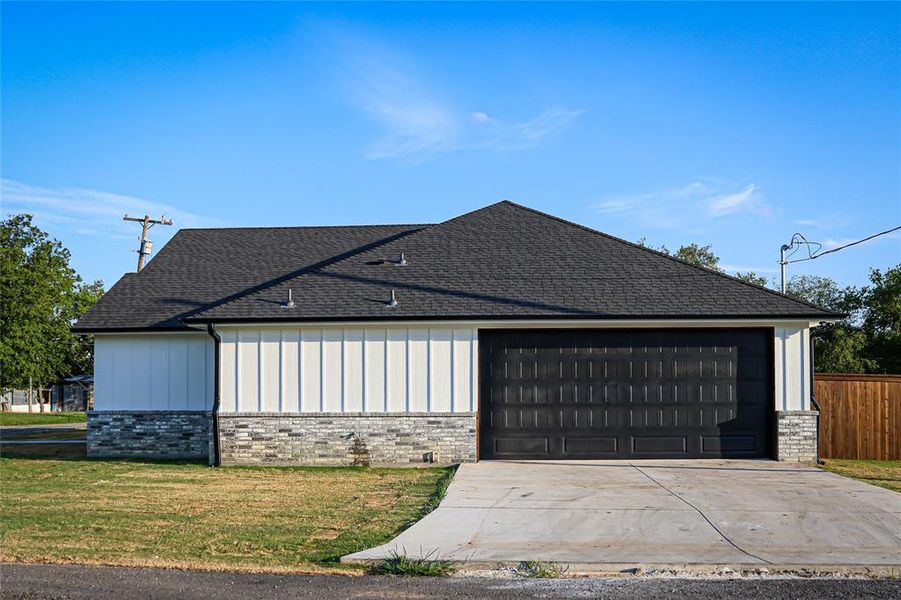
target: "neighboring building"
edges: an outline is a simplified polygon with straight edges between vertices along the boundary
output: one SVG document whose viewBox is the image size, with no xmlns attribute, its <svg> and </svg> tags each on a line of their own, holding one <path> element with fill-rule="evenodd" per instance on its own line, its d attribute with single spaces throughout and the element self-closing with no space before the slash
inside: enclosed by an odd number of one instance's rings
<svg viewBox="0 0 901 600">
<path fill-rule="evenodd" d="M 33 389 L 33 400 L 29 410 L 28 390 L 10 390 L 0 395 L 0 411 L 7 412 L 68 412 L 75 411 L 82 412 L 87 411 L 92 401 L 93 391 L 93 376 L 72 376 L 59 379 L 51 388 Z"/>
<path fill-rule="evenodd" d="M 125 275 L 74 328 L 95 335 L 95 410 L 89 414 L 88 451 L 93 456 L 221 457 L 222 464 L 448 463 L 491 458 L 659 458 L 770 457 L 782 460 L 813 460 L 816 450 L 815 413 L 810 410 L 810 328 L 840 315 L 507 201 L 433 225 L 210 229 L 181 230 L 141 273 Z"/>
<path fill-rule="evenodd" d="M 0 411 L 5 412 L 33 412 L 37 413 L 51 410 L 50 404 L 45 401 L 42 408 L 40 401 L 41 396 L 46 397 L 46 389 L 42 395 L 40 390 L 36 389 L 32 391 L 32 401 L 29 408 L 29 395 L 28 390 L 21 389 L 9 390 L 0 394 Z"/>
<path fill-rule="evenodd" d="M 68 412 L 76 411 L 81 412 L 88 410 L 91 405 L 93 393 L 93 376 L 84 375 L 60 378 L 52 388 L 51 410 L 55 411 Z"/>
</svg>

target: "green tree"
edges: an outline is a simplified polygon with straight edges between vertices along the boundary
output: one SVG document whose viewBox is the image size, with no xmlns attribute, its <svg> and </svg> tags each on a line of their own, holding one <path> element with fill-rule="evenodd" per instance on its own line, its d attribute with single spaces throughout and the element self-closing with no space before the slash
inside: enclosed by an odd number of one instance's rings
<svg viewBox="0 0 901 600">
<path fill-rule="evenodd" d="M 795 276 L 788 281 L 786 287 L 788 295 L 850 316 L 846 319 L 839 321 L 833 329 L 815 341 L 815 369 L 822 372 L 867 373 L 901 373 L 901 264 L 884 272 L 877 269 L 870 270 L 870 285 L 859 289 L 851 286 L 842 289 L 832 278 L 817 276 Z"/>
<path fill-rule="evenodd" d="M 790 278 L 786 283 L 786 295 L 834 311 L 850 313 L 855 312 L 859 307 L 858 291 L 851 287 L 842 289 L 834 280 L 828 277 L 808 275 L 798 275 Z"/>
<path fill-rule="evenodd" d="M 674 254 L 664 245 L 655 247 L 648 244 L 646 238 L 640 238 L 637 243 L 642 246 L 680 259 L 684 261 L 720 272 L 724 272 L 719 263 L 720 259 L 713 251 L 711 245 L 701 246 L 695 243 L 681 246 Z M 749 283 L 761 286 L 766 286 L 768 282 L 766 277 L 752 271 L 745 273 L 739 272 L 735 274 L 736 278 Z"/>
<path fill-rule="evenodd" d="M 70 332 L 71 323 L 91 307 L 102 292 L 102 282 L 84 284 L 69 264 L 70 254 L 61 244 L 33 225 L 31 215 L 19 214 L 0 222 L 0 340 L 0 388 L 9 389 L 49 384 L 60 376 L 92 371 L 90 351 L 84 348 L 88 345 Z"/>
<path fill-rule="evenodd" d="M 762 287 L 766 287 L 768 283 L 768 279 L 764 275 L 759 275 L 752 271 L 747 272 L 736 272 L 734 277 L 742 281 Z"/>
<path fill-rule="evenodd" d="M 713 252 L 711 245 L 707 245 L 701 246 L 695 243 L 681 246 L 673 255 L 675 257 L 689 263 L 717 271 L 722 271 L 719 265 L 720 258 Z"/>
<path fill-rule="evenodd" d="M 878 269 L 870 269 L 870 285 L 865 287 L 858 293 L 862 323 L 861 327 L 868 340 L 865 355 L 873 363 L 872 372 L 891 373 L 901 373 L 901 263 L 883 273 Z"/>
</svg>

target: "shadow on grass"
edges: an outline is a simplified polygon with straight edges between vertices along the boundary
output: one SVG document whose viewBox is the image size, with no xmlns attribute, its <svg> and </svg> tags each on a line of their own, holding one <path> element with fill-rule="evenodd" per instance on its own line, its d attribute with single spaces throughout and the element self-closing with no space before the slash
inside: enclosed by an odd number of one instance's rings
<svg viewBox="0 0 901 600">
<path fill-rule="evenodd" d="M 119 458 L 115 457 L 89 458 L 86 454 L 86 445 L 64 444 L 57 444 L 47 443 L 43 444 L 13 446 L 0 444 L 0 458 L 35 461 L 62 461 L 105 462 L 144 464 L 160 464 L 175 465 L 179 464 L 208 465 L 208 461 L 204 459 L 162 459 L 140 458 Z"/>
</svg>

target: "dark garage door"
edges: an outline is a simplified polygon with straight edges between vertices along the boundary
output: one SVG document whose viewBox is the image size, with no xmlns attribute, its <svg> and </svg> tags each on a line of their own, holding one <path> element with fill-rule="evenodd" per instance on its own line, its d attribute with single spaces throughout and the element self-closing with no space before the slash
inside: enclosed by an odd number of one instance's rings
<svg viewBox="0 0 901 600">
<path fill-rule="evenodd" d="M 588 458 L 676 458 L 761 457 L 770 456 L 771 398 L 771 331 L 761 329 L 645 330 L 484 330 L 480 332 L 480 457 L 485 459 Z"/>
</svg>

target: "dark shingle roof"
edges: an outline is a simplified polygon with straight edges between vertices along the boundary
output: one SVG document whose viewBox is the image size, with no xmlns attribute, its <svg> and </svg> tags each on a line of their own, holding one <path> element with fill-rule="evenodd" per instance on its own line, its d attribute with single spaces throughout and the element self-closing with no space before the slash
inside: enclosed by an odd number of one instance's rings
<svg viewBox="0 0 901 600">
<path fill-rule="evenodd" d="M 296 228 L 307 246 L 317 235 L 337 242 L 312 258 L 274 261 L 269 255 L 285 243 L 271 240 L 280 230 L 224 230 L 242 232 L 241 245 L 223 257 L 207 246 L 216 243 L 214 229 L 195 233 L 190 247 L 176 236 L 144 272 L 125 277 L 78 325 L 78 329 L 94 329 L 111 322 L 137 327 L 177 324 L 179 314 L 190 322 L 340 320 L 477 319 L 534 318 L 833 318 L 839 315 L 607 235 L 509 202 L 501 202 L 436 225 L 377 228 Z M 153 289 L 155 317 L 147 319 L 130 300 L 145 294 Z M 296 309 L 281 309 L 289 288 L 293 291 Z M 394 289 L 399 304 L 391 309 L 385 305 Z M 404 252 L 408 265 L 401 268 L 393 263 Z M 360 241 L 367 230 L 380 240 Z M 315 268 L 310 264 L 328 260 L 327 255 L 335 258 Z"/>
<path fill-rule="evenodd" d="M 421 229 L 424 225 L 187 229 L 180 230 L 141 273 L 129 273 L 122 277 L 74 327 L 74 331 L 89 331 L 143 329 L 185 329 L 182 319 L 200 310 L 279 281 L 330 260 L 338 260 L 343 256 Z"/>
</svg>

